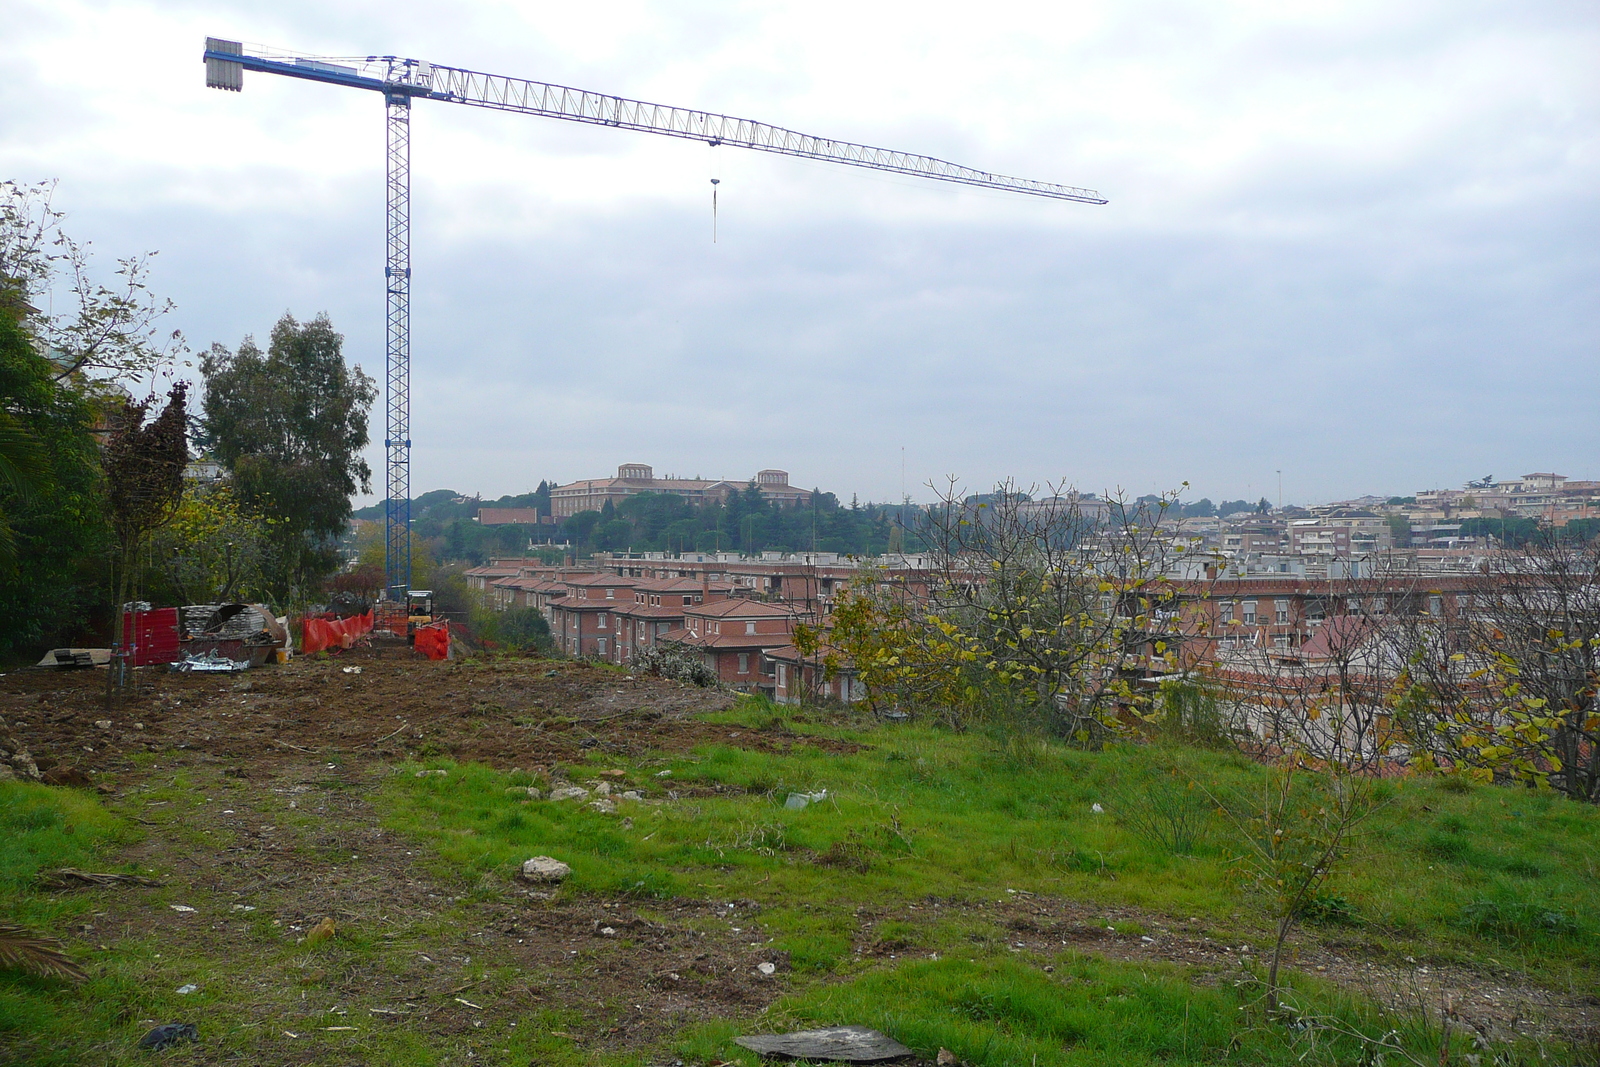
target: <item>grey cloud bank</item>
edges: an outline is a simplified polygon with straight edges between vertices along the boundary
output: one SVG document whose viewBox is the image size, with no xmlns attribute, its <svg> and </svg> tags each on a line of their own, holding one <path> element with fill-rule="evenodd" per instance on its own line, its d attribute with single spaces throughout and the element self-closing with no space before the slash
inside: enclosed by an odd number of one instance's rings
<svg viewBox="0 0 1600 1067">
<path fill-rule="evenodd" d="M 1600 451 L 1596 222 L 1596 17 L 1578 4 L 1354 6 L 1300 21 L 1244 7 L 1163 4 L 1040 8 L 994 30 L 926 13 L 926 24 L 885 36 L 888 8 L 749 11 L 640 5 L 620 12 L 621 33 L 584 20 L 530 25 L 504 6 L 474 5 L 454 22 L 423 7 L 282 6 L 265 22 L 243 7 L 26 6 L 0 57 L 18 76 L 0 91 L 0 154 L 7 177 L 61 177 L 59 203 L 104 255 L 160 247 L 156 284 L 181 304 L 177 323 L 198 344 L 265 333 L 279 313 L 329 310 L 353 358 L 375 374 L 382 366 L 382 109 L 364 94 L 249 77 L 240 96 L 203 91 L 197 47 L 207 31 L 326 52 L 390 51 L 738 114 L 1105 191 L 1105 209 L 1025 201 L 747 155 L 440 105 L 416 113 L 414 485 L 502 493 L 604 472 L 635 458 L 675 472 L 742 475 L 777 464 L 803 483 L 879 499 L 899 496 L 902 445 L 912 485 L 953 472 L 975 486 L 1008 475 L 1150 491 L 1186 480 L 1212 498 L 1275 492 L 1278 469 L 1293 500 L 1396 491 L 1538 469 L 1593 476 Z M 69 56 L 136 47 L 147 95 L 129 97 L 126 68 L 64 73 Z M 721 241 L 711 245 L 708 176 L 723 177 Z"/>
</svg>

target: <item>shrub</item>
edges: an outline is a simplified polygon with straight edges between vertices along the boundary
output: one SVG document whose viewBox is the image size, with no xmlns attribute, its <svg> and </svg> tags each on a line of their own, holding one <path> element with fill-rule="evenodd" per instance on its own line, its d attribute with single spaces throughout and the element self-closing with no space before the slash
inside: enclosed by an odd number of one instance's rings
<svg viewBox="0 0 1600 1067">
<path fill-rule="evenodd" d="M 720 680 L 711 666 L 697 653 L 677 645 L 657 645 L 650 646 L 633 659 L 637 669 L 661 677 L 690 683 L 702 687 L 711 688 L 720 686 Z"/>
</svg>

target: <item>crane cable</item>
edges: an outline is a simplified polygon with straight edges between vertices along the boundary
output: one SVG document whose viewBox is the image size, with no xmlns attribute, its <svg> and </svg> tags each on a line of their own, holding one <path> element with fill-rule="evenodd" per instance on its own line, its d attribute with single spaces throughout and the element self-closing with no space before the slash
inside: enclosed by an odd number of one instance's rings
<svg viewBox="0 0 1600 1067">
<path fill-rule="evenodd" d="M 715 163 L 716 156 L 712 156 L 710 169 L 711 175 L 710 180 L 713 196 L 712 200 L 713 214 L 713 243 L 717 243 L 718 235 L 718 187 L 721 181 L 716 175 L 717 169 Z M 710 148 L 715 149 L 720 142 L 716 139 L 708 142 Z"/>
</svg>

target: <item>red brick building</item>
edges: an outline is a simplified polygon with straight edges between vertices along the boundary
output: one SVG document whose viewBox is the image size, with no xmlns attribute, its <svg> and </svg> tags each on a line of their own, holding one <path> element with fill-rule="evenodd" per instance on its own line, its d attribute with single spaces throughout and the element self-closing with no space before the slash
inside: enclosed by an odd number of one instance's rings
<svg viewBox="0 0 1600 1067">
<path fill-rule="evenodd" d="M 724 684 L 739 690 L 773 692 L 775 687 L 774 667 L 765 652 L 791 645 L 795 624 L 812 620 L 789 606 L 743 599 L 731 599 L 700 605 L 685 609 L 685 627 L 661 635 L 658 640 L 698 651 Z"/>
</svg>

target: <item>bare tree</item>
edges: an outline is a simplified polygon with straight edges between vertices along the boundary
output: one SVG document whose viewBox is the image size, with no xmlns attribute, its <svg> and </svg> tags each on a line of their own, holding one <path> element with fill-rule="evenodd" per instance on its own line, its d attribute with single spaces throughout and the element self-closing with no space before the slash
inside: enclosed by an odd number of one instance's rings
<svg viewBox="0 0 1600 1067">
<path fill-rule="evenodd" d="M 79 372 L 98 372 L 117 377 L 140 378 L 171 362 L 186 349 L 180 332 L 164 330 L 160 321 L 174 308 L 172 301 L 151 294 L 148 283 L 154 251 L 119 259 L 111 282 L 97 280 L 89 244 L 76 241 L 61 226 L 65 214 L 53 208 L 55 181 L 30 184 L 0 180 L 0 302 L 32 304 L 30 328 L 59 369 L 58 380 Z M 53 309 L 58 298 L 66 305 L 64 310 Z"/>
<path fill-rule="evenodd" d="M 1581 547 L 1548 536 L 1517 551 L 1502 552 L 1489 563 L 1471 598 L 1437 621 L 1405 630 L 1403 686 L 1396 705 L 1414 745 L 1443 764 L 1488 779 L 1551 785 L 1575 800 L 1600 801 L 1600 542 Z"/>
<path fill-rule="evenodd" d="M 1377 775 L 1385 764 L 1408 757 L 1407 738 L 1395 721 L 1391 696 L 1405 661 L 1394 640 L 1395 632 L 1415 621 L 1418 578 L 1397 565 L 1392 556 L 1369 560 L 1365 577 L 1329 579 L 1318 595 L 1311 597 L 1319 616 L 1309 636 L 1301 643 L 1270 643 L 1262 630 L 1233 621 L 1222 627 L 1214 671 L 1234 723 L 1256 737 L 1269 755 L 1292 751 L 1352 773 Z"/>
</svg>

